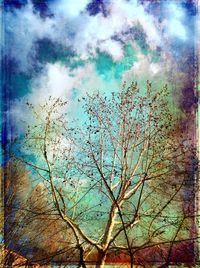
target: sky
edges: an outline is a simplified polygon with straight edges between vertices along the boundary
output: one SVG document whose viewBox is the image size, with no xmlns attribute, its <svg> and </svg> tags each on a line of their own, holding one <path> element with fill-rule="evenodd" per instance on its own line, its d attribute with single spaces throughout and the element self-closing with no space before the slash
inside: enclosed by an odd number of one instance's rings
<svg viewBox="0 0 200 268">
<path fill-rule="evenodd" d="M 185 112 L 189 112 L 194 104 L 193 82 L 194 84 L 195 40 L 196 6 L 194 1 L 181 0 L 177 1 L 173 0 L 150 1 L 134 0 L 48 0 L 40 1 L 34 0 L 30 1 L 20 0 L 11 1 L 5 0 L 4 5 L 3 19 L 5 30 L 1 43 L 3 47 L 2 59 L 5 69 L 3 99 L 9 99 L 9 107 L 3 107 L 10 112 L 13 130 L 23 120 L 29 120 L 25 104 L 27 99 L 35 105 L 51 96 L 67 99 L 69 110 L 75 112 L 74 108 L 78 98 L 83 95 L 98 90 L 105 92 L 117 91 L 121 89 L 124 82 L 137 81 L 142 88 L 147 80 L 153 81 L 155 87 L 162 87 L 166 82 L 172 90 L 172 95 L 178 100 L 177 105 Z"/>
</svg>

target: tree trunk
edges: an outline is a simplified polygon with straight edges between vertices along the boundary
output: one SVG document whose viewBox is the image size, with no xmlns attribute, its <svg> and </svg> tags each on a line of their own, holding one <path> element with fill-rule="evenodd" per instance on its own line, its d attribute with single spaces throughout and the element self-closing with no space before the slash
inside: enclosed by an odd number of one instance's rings
<svg viewBox="0 0 200 268">
<path fill-rule="evenodd" d="M 105 264 L 106 258 L 106 252 L 102 250 L 99 250 L 97 257 L 96 268 L 103 268 Z"/>
<path fill-rule="evenodd" d="M 80 245 L 76 246 L 78 247 L 80 253 L 79 253 L 80 255 L 79 259 L 79 263 L 78 267 L 86 268 L 86 266 L 84 260 L 84 250 L 82 246 Z"/>
</svg>

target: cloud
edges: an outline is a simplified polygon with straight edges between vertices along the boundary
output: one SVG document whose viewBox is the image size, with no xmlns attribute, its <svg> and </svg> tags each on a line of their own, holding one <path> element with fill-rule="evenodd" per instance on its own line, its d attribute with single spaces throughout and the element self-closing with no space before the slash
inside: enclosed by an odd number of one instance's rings
<svg viewBox="0 0 200 268">
<path fill-rule="evenodd" d="M 64 19 L 69 18 L 74 18 L 79 16 L 81 12 L 83 12 L 87 6 L 90 2 L 90 0 L 80 0 L 76 1 L 72 0 L 61 0 L 51 3 L 50 7 L 55 16 L 60 16 L 64 18 Z"/>
<path fill-rule="evenodd" d="M 111 55 L 114 61 L 118 61 L 122 59 L 123 55 L 123 49 L 122 45 L 118 42 L 117 42 L 114 40 L 109 39 L 105 41 L 104 41 L 99 48 L 100 51 L 102 52 L 106 52 L 110 55 Z"/>
<path fill-rule="evenodd" d="M 39 76 L 32 80 L 32 91 L 29 97 L 30 101 L 34 103 L 32 104 L 37 104 L 38 101 L 44 102 L 49 96 L 56 97 L 68 98 L 70 94 L 70 91 L 75 83 L 76 78 L 75 80 L 74 78 L 71 74 L 68 68 L 58 62 L 57 62 L 53 64 L 47 63 L 42 72 Z"/>
<path fill-rule="evenodd" d="M 48 4 L 50 11 L 53 15 L 50 17 L 41 17 L 38 11 L 35 10 L 31 2 L 21 8 L 5 12 L 5 17 L 6 31 L 8 38 L 7 52 L 19 62 L 19 69 L 25 72 L 32 67 L 37 50 L 36 42 L 41 39 L 48 38 L 54 43 L 59 43 L 66 49 L 71 48 L 81 59 L 86 60 L 97 55 L 97 51 L 106 52 L 116 61 L 120 60 L 123 56 L 123 44 L 120 40 L 127 42 L 134 38 L 131 34 L 131 29 L 138 24 L 143 28 L 145 35 L 146 41 L 151 49 L 155 49 L 158 45 L 165 50 L 169 50 L 169 48 L 163 40 L 168 40 L 173 37 L 186 42 L 189 30 L 185 24 L 186 20 L 186 12 L 179 2 L 166 1 L 161 7 L 162 11 L 162 22 L 158 22 L 158 17 L 146 12 L 145 5 L 139 4 L 137 0 L 112 0 L 106 1 L 104 6 L 107 15 L 101 13 L 101 12 L 92 17 L 86 9 L 91 0 L 81 0 L 77 1 L 71 0 L 58 0 L 56 1 L 50 1 Z M 36 63 L 39 64 L 39 58 Z"/>
<path fill-rule="evenodd" d="M 123 56 L 123 48 L 122 43 L 115 38 L 116 36 L 123 39 L 123 36 L 127 34 L 131 28 L 139 23 L 144 28 L 149 44 L 153 47 L 160 43 L 159 33 L 157 30 L 154 17 L 145 12 L 144 7 L 135 0 L 125 1 L 127 0 L 110 0 L 106 5 L 108 16 L 105 17 L 101 12 L 94 16 L 90 16 L 86 8 L 90 0 L 71 1 L 58 0 L 49 4 L 49 7 L 54 16 L 49 17 L 41 17 L 39 12 L 35 11 L 33 6 L 30 2 L 20 9 L 17 9 L 12 12 L 10 11 L 6 13 L 6 29 L 10 43 L 8 52 L 18 61 L 20 70 L 25 71 L 32 66 L 32 61 L 36 55 L 37 49 L 35 45 L 37 41 L 44 38 L 49 38 L 52 42 L 61 43 L 67 50 L 70 46 L 82 59 L 87 59 L 90 57 L 95 57 L 97 49 L 104 51 L 113 57 L 113 61 L 118 60 Z"/>
<path fill-rule="evenodd" d="M 17 132 L 23 132 L 27 125 L 34 121 L 32 117 L 31 112 L 28 108 L 26 104 L 27 101 L 32 104 L 33 104 L 36 109 L 41 109 L 40 105 L 42 105 L 46 102 L 49 103 L 49 97 L 56 98 L 60 97 L 64 101 L 68 101 L 67 108 L 68 114 L 73 116 L 81 116 L 81 106 L 77 99 L 80 98 L 88 93 L 92 93 L 93 91 L 100 90 L 103 92 L 118 90 L 121 82 L 115 79 L 108 81 L 106 81 L 97 74 L 95 68 L 95 64 L 87 64 L 81 67 L 71 70 L 59 62 L 53 63 L 55 64 L 50 63 L 46 64 L 40 74 L 33 77 L 31 83 L 31 91 L 22 98 L 14 101 L 11 106 L 11 110 L 9 111 L 11 118 L 14 123 L 17 128 L 18 126 Z M 77 96 L 74 97 L 73 94 L 74 90 L 77 90 Z M 42 110 L 41 113 L 42 116 Z"/>
<path fill-rule="evenodd" d="M 4 48 L 7 49 L 7 53 L 17 60 L 19 64 L 20 70 L 25 71 L 30 67 L 31 61 L 31 56 L 33 57 L 36 51 L 35 50 L 34 43 L 38 40 L 43 38 L 48 37 L 52 39 L 54 38 L 53 30 L 55 25 L 53 20 L 49 18 L 44 18 L 46 19 L 41 18 L 38 12 L 33 12 L 33 7 L 31 2 L 20 9 L 16 9 L 13 14 L 13 12 L 9 12 L 5 13 L 5 18 L 6 32 L 8 41 L 7 46 Z"/>
<path fill-rule="evenodd" d="M 113 60 L 117 60 L 122 57 L 122 52 L 123 48 L 121 43 L 118 41 L 113 42 L 113 38 L 116 36 L 120 38 L 124 38 L 122 36 L 127 34 L 132 27 L 138 24 L 142 25 L 146 34 L 147 38 L 147 42 L 151 43 L 150 45 L 154 46 L 159 44 L 160 40 L 159 35 L 156 29 L 153 16 L 146 13 L 143 6 L 138 4 L 136 0 L 127 1 L 123 0 L 119 0 L 115 1 L 113 0 L 106 6 L 109 15 L 105 17 L 100 13 L 95 16 L 89 16 L 89 14 L 85 12 L 77 19 L 77 30 L 74 36 L 73 41 L 73 47 L 79 55 L 85 58 L 96 55 L 96 50 L 99 49 L 108 53 L 113 57 Z M 108 44 L 112 46 L 115 49 L 108 48 Z"/>
<path fill-rule="evenodd" d="M 160 61 L 158 64 L 151 61 L 151 57 L 147 55 L 147 56 L 141 53 L 138 53 L 137 57 L 138 59 L 138 61 L 134 63 L 134 65 L 129 70 L 125 71 L 122 77 L 123 80 L 125 81 L 130 80 L 128 81 L 134 80 L 138 81 L 140 84 L 140 81 L 153 80 L 154 80 L 155 77 L 158 78 L 162 72 L 163 75 L 164 69 L 164 68 Z"/>
<path fill-rule="evenodd" d="M 11 117 L 14 121 L 18 123 L 18 125 L 23 127 L 23 120 L 25 125 L 30 121 L 32 117 L 29 109 L 26 104 L 27 101 L 32 104 L 35 108 L 39 107 L 45 103 L 49 101 L 49 97 L 56 98 L 60 97 L 63 100 L 69 100 L 73 88 L 78 86 L 80 82 L 83 72 L 81 72 L 79 68 L 72 72 L 66 67 L 59 62 L 52 64 L 49 63 L 44 66 L 42 72 L 38 75 L 33 77 L 31 83 L 31 91 L 24 97 L 18 100 L 15 100 L 11 107 L 10 113 Z"/>
<path fill-rule="evenodd" d="M 172 21 L 171 19 L 168 26 L 168 30 L 171 35 L 181 39 L 184 40 L 188 39 L 187 38 L 186 28 L 184 26 L 180 21 L 176 19 L 172 19 Z"/>
<path fill-rule="evenodd" d="M 186 14 L 180 3 L 169 3 L 169 2 L 163 7 L 165 8 L 166 18 L 164 22 L 164 28 L 165 30 L 167 35 L 180 39 L 184 41 L 187 39 L 187 27 L 185 24 Z"/>
</svg>

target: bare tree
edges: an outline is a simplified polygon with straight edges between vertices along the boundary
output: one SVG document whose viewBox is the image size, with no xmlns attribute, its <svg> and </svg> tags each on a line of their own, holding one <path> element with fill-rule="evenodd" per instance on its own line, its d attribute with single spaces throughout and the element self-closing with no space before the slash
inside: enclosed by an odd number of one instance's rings
<svg viewBox="0 0 200 268">
<path fill-rule="evenodd" d="M 23 156 L 17 157 L 26 164 L 29 170 L 42 181 L 48 192 L 49 199 L 53 202 L 54 212 L 66 226 L 66 230 L 70 229 L 73 235 L 73 244 L 76 249 L 79 267 L 84 267 L 91 261 L 95 262 L 97 268 L 104 267 L 106 260 L 111 262 L 115 253 L 122 252 L 126 255 L 131 267 L 133 267 L 133 261 L 137 259 L 137 252 L 160 245 L 169 245 L 163 249 L 159 249 L 155 254 L 155 261 L 161 260 L 169 264 L 174 245 L 178 241 L 187 240 L 188 232 L 185 228 L 194 220 L 194 214 L 181 208 L 181 204 L 185 202 L 184 191 L 186 182 L 191 174 L 191 155 L 195 155 L 190 140 L 180 135 L 177 120 L 177 116 L 173 117 L 169 101 L 169 91 L 166 85 L 159 92 L 152 88 L 151 83 L 147 81 L 146 89 L 140 90 L 135 82 L 128 87 L 124 84 L 123 91 L 105 95 L 98 93 L 88 95 L 82 100 L 83 106 L 84 123 L 68 119 L 65 110 L 66 103 L 59 98 L 55 99 L 51 98 L 44 104 L 37 108 L 28 103 L 36 119 L 35 123 L 29 126 L 25 138 L 25 149 L 29 157 Z M 66 236 L 66 243 L 69 242 Z"/>
</svg>

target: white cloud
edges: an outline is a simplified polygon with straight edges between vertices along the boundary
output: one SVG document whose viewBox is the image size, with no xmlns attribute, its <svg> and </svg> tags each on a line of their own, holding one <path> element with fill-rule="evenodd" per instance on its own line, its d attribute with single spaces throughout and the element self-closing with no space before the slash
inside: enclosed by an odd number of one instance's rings
<svg viewBox="0 0 200 268">
<path fill-rule="evenodd" d="M 29 110 L 26 104 L 27 101 L 32 104 L 36 108 L 48 101 L 50 96 L 54 98 L 62 97 L 62 100 L 69 100 L 71 92 L 74 87 L 78 87 L 81 80 L 81 77 L 83 74 L 78 67 L 75 72 L 71 72 L 69 69 L 64 66 L 59 62 L 52 64 L 49 63 L 44 66 L 43 71 L 37 76 L 32 79 L 31 86 L 31 91 L 24 97 L 14 102 L 10 111 L 11 117 L 15 122 L 19 123 L 18 126 L 23 125 L 23 120 L 27 124 L 32 118 Z"/>
<path fill-rule="evenodd" d="M 168 2 L 165 6 L 165 7 L 167 10 L 170 16 L 176 18 L 176 19 L 180 19 L 184 18 L 185 14 L 183 9 L 180 4 L 179 2 L 179 4 L 174 2 L 175 3 L 171 2 Z"/>
<path fill-rule="evenodd" d="M 73 42 L 73 46 L 77 53 L 81 55 L 85 58 L 91 54 L 94 56 L 97 48 L 103 51 L 104 50 L 109 53 L 113 57 L 114 61 L 122 56 L 122 48 L 120 43 L 112 40 L 113 36 L 117 36 L 121 37 L 123 33 L 128 32 L 133 25 L 141 24 L 147 36 L 147 40 L 152 46 L 160 43 L 159 35 L 156 29 L 153 17 L 145 12 L 143 5 L 138 5 L 136 0 L 129 1 L 121 0 L 112 0 L 107 7 L 109 12 L 109 16 L 105 17 L 100 13 L 95 16 L 90 16 L 86 13 L 82 14 L 79 18 L 79 23 L 76 24 L 78 28 L 75 36 Z M 108 44 L 114 47 L 114 51 L 112 48 L 108 48 Z"/>
<path fill-rule="evenodd" d="M 20 69 L 23 71 L 30 67 L 30 53 L 34 56 L 35 50 L 33 45 L 36 40 L 46 37 L 54 38 L 53 30 L 55 25 L 54 26 L 54 21 L 49 18 L 43 19 L 40 17 L 39 13 L 33 11 L 33 7 L 31 3 L 30 3 L 20 9 L 15 10 L 15 13 L 7 12 L 5 15 L 6 30 L 9 35 L 11 39 L 9 39 L 10 42 L 6 48 L 9 49 L 8 53 L 12 55 L 20 64 Z"/>
<path fill-rule="evenodd" d="M 43 102 L 46 98 L 47 100 L 50 95 L 53 97 L 62 97 L 64 98 L 69 96 L 71 88 L 72 88 L 74 83 L 74 79 L 70 74 L 70 73 L 69 69 L 64 66 L 58 62 L 53 64 L 47 63 L 39 77 L 35 78 L 32 82 L 32 91 L 30 97 L 32 102 L 36 103 L 39 101 Z M 35 100 L 33 97 L 34 95 L 36 98 Z"/>
<path fill-rule="evenodd" d="M 66 100 L 68 103 L 66 107 L 69 115 L 75 115 L 79 114 L 81 107 L 80 103 L 78 102 L 78 98 L 80 98 L 87 93 L 92 93 L 93 91 L 100 90 L 103 92 L 118 90 L 120 87 L 120 82 L 114 79 L 107 81 L 103 80 L 96 72 L 94 64 L 88 64 L 78 68 L 71 70 L 59 62 L 52 64 L 49 63 L 45 65 L 42 71 L 39 75 L 33 77 L 31 84 L 31 91 L 24 97 L 14 101 L 12 104 L 10 112 L 11 117 L 15 123 L 15 125 L 19 128 L 18 131 L 23 131 L 27 124 L 29 124 L 34 120 L 31 115 L 31 113 L 26 104 L 27 101 L 32 104 L 33 104 L 35 108 L 41 110 L 40 106 L 47 102 L 49 103 L 49 97 L 56 98 L 61 97 L 62 100 Z M 75 98 L 73 98 L 73 91 L 75 88 L 78 92 L 78 96 Z M 40 114 L 42 115 L 42 110 Z"/>
<path fill-rule="evenodd" d="M 76 1 L 72 0 L 60 0 L 54 2 L 50 5 L 52 12 L 57 16 L 63 15 L 61 16 L 64 18 L 73 18 L 79 16 L 82 11 L 86 8 L 87 4 L 89 4 L 90 0 L 80 0 Z"/>
<path fill-rule="evenodd" d="M 99 49 L 103 52 L 107 52 L 108 54 L 112 56 L 112 58 L 116 61 L 122 59 L 123 55 L 123 48 L 121 44 L 120 43 L 110 39 L 109 39 L 104 42 L 103 41 Z"/>
<path fill-rule="evenodd" d="M 167 35 L 178 38 L 184 41 L 187 39 L 187 29 L 185 24 L 184 23 L 185 18 L 186 20 L 186 16 L 185 12 L 181 6 L 180 3 L 176 2 L 178 3 L 168 3 L 165 5 L 166 19 L 164 23 L 165 30 L 167 33 Z"/>
<path fill-rule="evenodd" d="M 169 22 L 168 26 L 168 30 L 170 34 L 171 35 L 179 38 L 183 40 L 186 40 L 187 38 L 187 34 L 185 26 L 178 20 L 176 19 L 171 19 Z"/>
<path fill-rule="evenodd" d="M 129 79 L 140 81 L 142 76 L 143 81 L 144 80 L 151 79 L 160 74 L 160 72 L 163 72 L 163 65 L 162 67 L 161 63 L 152 63 L 150 57 L 144 55 L 140 53 L 136 56 L 138 57 L 138 61 L 134 63 L 133 67 L 129 70 L 123 73 L 123 80 L 131 80 Z"/>
<path fill-rule="evenodd" d="M 70 102 L 72 98 L 72 93 L 74 89 L 79 89 L 79 96 L 90 90 L 89 88 L 85 86 L 86 82 L 88 86 L 93 80 L 93 86 L 95 90 L 96 85 L 97 85 L 93 79 L 95 70 L 92 64 L 85 65 L 72 70 L 65 66 L 59 62 L 54 63 L 48 63 L 44 66 L 43 70 L 39 75 L 35 76 L 32 80 L 31 86 L 32 90 L 26 97 L 33 105 L 37 105 L 49 100 L 49 96 L 56 98 L 60 97 L 62 100 L 66 100 Z"/>
<path fill-rule="evenodd" d="M 38 39 L 49 38 L 54 42 L 61 43 L 67 47 L 71 46 L 78 55 L 85 59 L 91 56 L 95 56 L 96 48 L 108 53 L 113 57 L 113 61 L 121 58 L 123 54 L 123 47 L 117 40 L 113 41 L 113 36 L 121 36 L 132 27 L 140 22 L 147 36 L 147 40 L 152 46 L 160 43 L 159 35 L 156 28 L 153 16 L 146 13 L 143 6 L 138 4 L 136 0 L 110 0 L 107 4 L 107 11 L 109 14 L 106 18 L 100 13 L 95 16 L 90 16 L 85 9 L 90 0 L 81 0 L 77 1 L 71 0 L 66 1 L 60 0 L 50 3 L 50 8 L 54 15 L 50 18 L 41 18 L 38 12 L 36 12 L 30 2 L 24 7 L 15 11 L 15 14 L 8 12 L 6 16 L 7 24 L 7 31 L 11 33 L 13 40 L 12 39 L 13 48 L 11 52 L 13 56 L 17 59 L 20 64 L 20 68 L 24 71 L 31 66 L 30 55 L 34 55 L 36 49 L 34 45 Z"/>
</svg>

